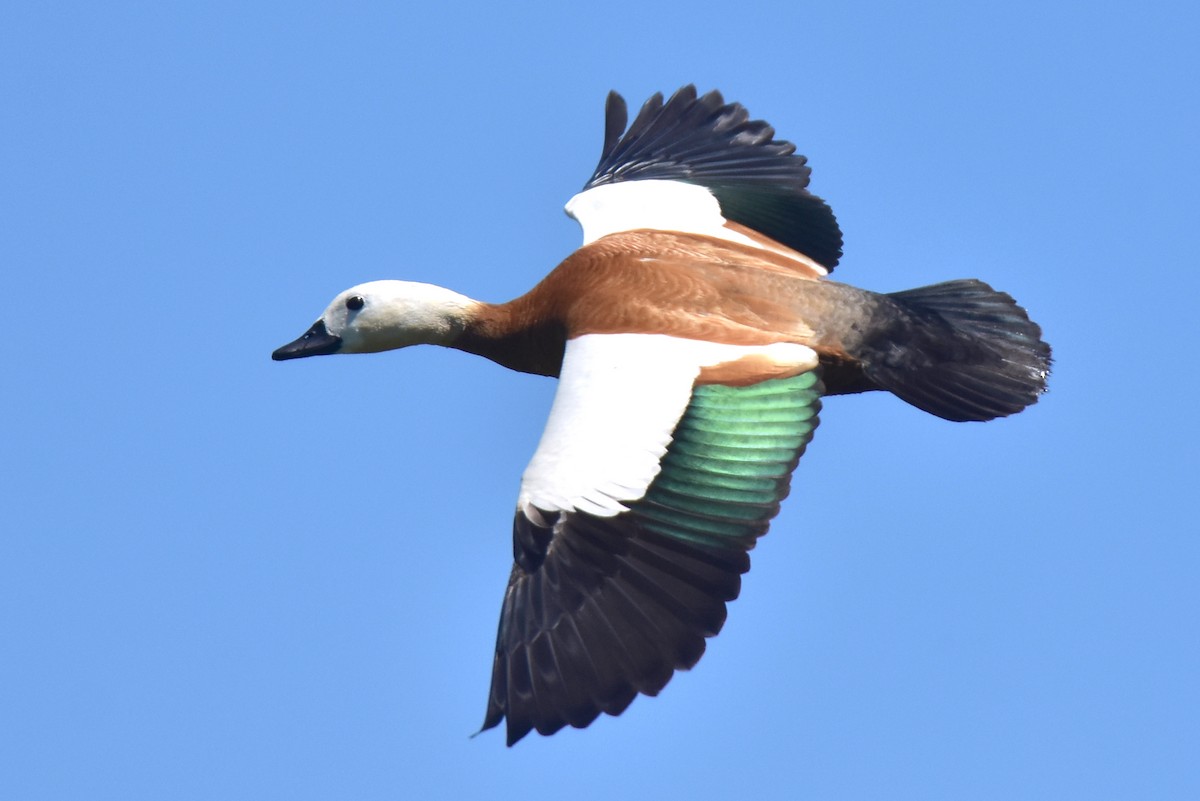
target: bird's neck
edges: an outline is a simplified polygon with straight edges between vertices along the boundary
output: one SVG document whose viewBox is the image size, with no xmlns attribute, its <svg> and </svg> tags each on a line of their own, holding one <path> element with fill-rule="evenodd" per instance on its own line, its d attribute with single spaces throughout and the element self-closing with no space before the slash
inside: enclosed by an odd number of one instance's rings
<svg viewBox="0 0 1200 801">
<path fill-rule="evenodd" d="M 557 316 L 548 314 L 527 296 L 502 304 L 479 303 L 462 332 L 449 346 L 456 349 L 482 356 L 503 366 L 521 372 L 557 377 L 560 370 L 566 337 L 564 324 Z"/>
</svg>

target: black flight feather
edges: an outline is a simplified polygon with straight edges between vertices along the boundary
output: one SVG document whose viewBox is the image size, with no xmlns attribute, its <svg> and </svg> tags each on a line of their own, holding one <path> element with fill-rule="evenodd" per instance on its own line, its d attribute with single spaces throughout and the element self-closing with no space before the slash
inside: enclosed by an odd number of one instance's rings
<svg viewBox="0 0 1200 801">
<path fill-rule="evenodd" d="M 715 195 L 724 216 L 804 254 L 832 271 L 842 254 L 842 235 L 832 210 L 823 200 L 807 191 L 811 169 L 792 143 L 774 139 L 774 129 L 762 120 L 750 120 L 747 110 L 738 103 L 725 103 L 721 93 L 713 91 L 698 97 L 694 86 L 688 85 L 677 91 L 665 104 L 660 93 L 648 99 L 628 129 L 626 103 L 617 92 L 610 92 L 606 106 L 605 140 L 600 162 L 584 189 L 625 181 L 654 179 L 680 181 L 705 187 Z"/>
</svg>

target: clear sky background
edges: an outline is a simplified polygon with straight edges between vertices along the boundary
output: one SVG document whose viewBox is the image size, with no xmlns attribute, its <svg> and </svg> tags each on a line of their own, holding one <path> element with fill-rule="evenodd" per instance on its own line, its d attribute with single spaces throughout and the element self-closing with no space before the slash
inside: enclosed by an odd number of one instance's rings
<svg viewBox="0 0 1200 801">
<path fill-rule="evenodd" d="M 1200 797 L 1200 532 L 1197 523 L 1197 145 L 1198 27 L 1194 3 L 551 3 L 449 2 L 434 3 L 8 3 L 0 13 L 0 279 L 4 302 L 0 530 L 0 799 L 42 799 L 1192 799 Z M 506 748 L 498 731 L 470 739 L 483 715 L 518 481 L 547 414 L 555 383 L 440 349 L 273 364 L 269 352 L 303 332 L 340 289 L 387 276 L 436 282 L 489 301 L 522 294 L 578 244 L 579 231 L 560 209 L 591 173 L 601 149 L 604 93 L 618 88 L 632 104 L 691 81 L 742 102 L 811 158 L 814 190 L 834 205 L 847 239 L 838 279 L 885 292 L 972 275 L 1014 294 L 1043 326 L 1057 357 L 1049 395 L 1021 416 L 984 425 L 944 423 L 887 396 L 834 398 L 722 632 L 697 668 L 617 718 Z"/>
</svg>

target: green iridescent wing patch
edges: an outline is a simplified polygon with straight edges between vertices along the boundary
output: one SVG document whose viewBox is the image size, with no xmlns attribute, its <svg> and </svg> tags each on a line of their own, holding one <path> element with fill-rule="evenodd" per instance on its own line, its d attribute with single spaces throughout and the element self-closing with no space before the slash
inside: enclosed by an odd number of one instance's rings
<svg viewBox="0 0 1200 801">
<path fill-rule="evenodd" d="M 772 380 L 745 387 L 706 385 L 697 387 L 664 458 L 661 471 L 642 500 L 633 504 L 631 510 L 644 528 L 674 539 L 721 547 L 752 548 L 755 539 L 763 534 L 788 492 L 790 476 L 818 424 L 821 384 L 815 371 L 793 377 Z"/>
</svg>

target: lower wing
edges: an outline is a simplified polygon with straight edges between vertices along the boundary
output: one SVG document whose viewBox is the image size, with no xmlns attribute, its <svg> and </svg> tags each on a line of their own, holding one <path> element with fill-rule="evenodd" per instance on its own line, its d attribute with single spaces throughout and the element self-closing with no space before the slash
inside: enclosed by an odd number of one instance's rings
<svg viewBox="0 0 1200 801">
<path fill-rule="evenodd" d="M 525 475 L 514 524 L 514 565 L 503 603 L 484 730 L 506 720 L 510 746 L 534 729 L 548 735 L 567 725 L 584 728 L 602 712 L 618 716 L 638 694 L 657 695 L 676 670 L 693 667 L 726 618 L 726 603 L 738 597 L 741 574 L 749 569 L 748 551 L 767 529 L 789 489 L 790 476 L 817 426 L 821 391 L 814 352 L 800 345 L 732 346 L 654 335 L 589 335 L 568 342 L 558 394 L 543 439 Z"/>
</svg>

